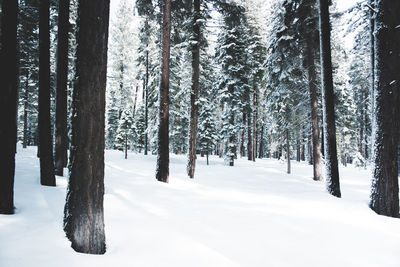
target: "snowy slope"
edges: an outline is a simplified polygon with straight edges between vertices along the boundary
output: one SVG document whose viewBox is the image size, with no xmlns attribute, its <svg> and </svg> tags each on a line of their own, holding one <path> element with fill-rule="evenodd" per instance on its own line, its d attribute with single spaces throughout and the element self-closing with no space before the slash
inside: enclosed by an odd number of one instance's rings
<svg viewBox="0 0 400 267">
<path fill-rule="evenodd" d="M 367 207 L 369 192 L 370 172 L 350 167 L 340 169 L 343 199 L 333 198 L 325 192 L 324 184 L 311 180 L 312 170 L 310 165 L 294 163 L 291 176 L 285 173 L 285 164 L 272 159 L 259 160 L 255 163 L 242 159 L 238 160 L 235 167 L 224 166 L 222 159 L 211 157 L 211 166 L 205 166 L 205 158 L 199 157 L 194 181 L 185 177 L 186 156 L 171 155 L 170 184 L 159 183 L 154 179 L 155 157 L 130 154 L 128 160 L 124 160 L 122 152 L 106 151 L 106 178 L 105 214 L 107 253 L 102 256 L 85 255 L 73 252 L 62 230 L 62 219 L 67 181 L 65 177 L 57 177 L 57 188 L 39 186 L 39 166 L 35 148 L 18 150 L 15 191 L 15 204 L 18 209 L 16 215 L 8 216 L 0 215 L 0 267 L 23 266 L 57 267 L 68 266 L 175 266 L 219 266 L 399 266 L 400 252 L 400 220 L 376 215 Z"/>
</svg>

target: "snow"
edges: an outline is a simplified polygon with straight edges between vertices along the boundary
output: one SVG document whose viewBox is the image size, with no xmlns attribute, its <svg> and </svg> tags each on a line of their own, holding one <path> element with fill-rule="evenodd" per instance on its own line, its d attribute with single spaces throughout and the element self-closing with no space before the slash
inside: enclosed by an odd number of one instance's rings
<svg viewBox="0 0 400 267">
<path fill-rule="evenodd" d="M 326 194 L 324 183 L 312 181 L 312 166 L 302 163 L 292 162 L 292 174 L 286 174 L 286 162 L 267 159 L 250 162 L 243 158 L 235 161 L 235 167 L 224 166 L 223 159 L 210 156 L 210 166 L 206 166 L 206 159 L 198 156 L 194 180 L 186 177 L 186 155 L 170 155 L 170 184 L 159 183 L 154 177 L 156 156 L 146 156 L 130 153 L 127 160 L 123 160 L 124 154 L 118 151 L 106 151 L 106 171 L 105 216 L 107 251 L 103 256 L 86 255 L 74 252 L 62 229 L 62 220 L 67 181 L 66 177 L 57 177 L 57 187 L 44 187 L 39 185 L 39 162 L 36 156 L 36 148 L 30 147 L 26 149 L 19 149 L 16 158 L 15 204 L 18 212 L 12 216 L 0 215 L 0 267 L 23 266 L 100 266 L 202 266 L 397 266 L 400 253 L 400 220 L 377 215 L 368 208 L 371 175 L 370 171 L 349 166 L 340 169 L 343 198 L 339 199 Z"/>
</svg>

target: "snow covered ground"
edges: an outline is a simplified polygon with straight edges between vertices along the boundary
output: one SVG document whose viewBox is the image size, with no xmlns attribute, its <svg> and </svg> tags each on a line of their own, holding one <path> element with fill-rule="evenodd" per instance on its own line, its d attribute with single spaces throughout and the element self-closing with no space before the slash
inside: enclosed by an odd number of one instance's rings
<svg viewBox="0 0 400 267">
<path fill-rule="evenodd" d="M 87 255 L 74 252 L 62 229 L 62 221 L 67 181 L 66 177 L 57 177 L 57 188 L 39 186 L 39 164 L 34 147 L 23 150 L 19 149 L 16 160 L 15 203 L 18 212 L 12 216 L 0 215 L 0 267 L 31 266 L 50 267 L 75 266 L 157 266 L 190 267 L 230 266 L 400 266 L 400 220 L 376 215 L 368 207 L 370 172 L 350 167 L 340 169 L 342 192 L 342 200 L 326 194 L 324 183 L 313 181 L 311 165 L 294 163 L 291 175 L 285 173 L 286 164 L 272 159 L 259 160 L 254 163 L 242 158 L 235 162 L 235 167 L 224 166 L 222 159 L 211 157 L 211 165 L 206 167 L 205 158 L 198 157 L 195 180 L 188 179 L 185 174 L 186 156 L 171 155 L 170 184 L 165 184 L 155 181 L 154 174 L 156 157 L 130 154 L 128 160 L 124 160 L 121 151 L 106 151 L 106 177 L 105 214 L 107 253 L 101 256 Z"/>
</svg>

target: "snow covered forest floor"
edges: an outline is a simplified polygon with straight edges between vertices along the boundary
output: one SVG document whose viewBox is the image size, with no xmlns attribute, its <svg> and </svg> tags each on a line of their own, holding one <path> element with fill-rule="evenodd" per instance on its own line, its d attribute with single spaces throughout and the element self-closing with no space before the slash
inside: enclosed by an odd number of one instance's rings
<svg viewBox="0 0 400 267">
<path fill-rule="evenodd" d="M 245 158 L 236 160 L 235 167 L 224 166 L 222 158 L 210 157 L 210 166 L 206 166 L 206 159 L 198 156 L 195 179 L 191 181 L 186 175 L 186 156 L 171 155 L 170 184 L 159 183 L 154 177 L 156 156 L 145 156 L 131 153 L 125 161 L 122 152 L 116 151 L 106 151 L 105 196 L 105 217 L 107 252 L 102 256 L 80 254 L 73 251 L 62 230 L 62 221 L 67 182 L 67 177 L 57 177 L 57 187 L 44 187 L 39 185 L 39 164 L 34 146 L 24 150 L 19 148 L 16 160 L 15 198 L 16 214 L 11 216 L 0 215 L 0 267 L 31 266 L 50 267 L 75 266 L 175 266 L 205 267 L 210 266 L 374 266 L 399 266 L 400 244 L 400 220 L 377 215 L 368 208 L 370 180 L 370 171 L 347 166 L 340 169 L 342 192 L 342 198 L 338 199 L 326 193 L 324 183 L 312 181 L 312 166 L 302 163 L 293 163 L 292 175 L 286 174 L 286 163 L 271 159 L 266 159 L 249 162 Z"/>
</svg>

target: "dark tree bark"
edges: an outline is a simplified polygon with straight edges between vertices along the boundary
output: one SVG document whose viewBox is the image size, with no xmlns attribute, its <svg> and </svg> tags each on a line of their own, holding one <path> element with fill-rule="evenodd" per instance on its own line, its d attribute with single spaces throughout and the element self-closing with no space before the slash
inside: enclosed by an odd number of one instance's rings
<svg viewBox="0 0 400 267">
<path fill-rule="evenodd" d="M 145 87 L 145 127 L 144 146 L 144 155 L 147 155 L 148 153 L 148 92 L 149 94 L 148 89 L 149 69 L 149 53 L 150 52 L 146 51 L 146 68 Z"/>
<path fill-rule="evenodd" d="M 73 94 L 73 111 L 71 149 L 70 161 L 71 165 L 64 216 L 64 230 L 75 251 L 92 254 L 104 254 L 106 249 L 105 242 L 103 202 L 104 190 L 104 159 L 105 137 L 105 98 L 109 12 L 109 0 L 99 0 L 95 1 L 85 0 L 80 0 L 78 10 L 78 23 L 76 73 L 77 78 Z"/>
<path fill-rule="evenodd" d="M 374 89 L 375 73 L 374 68 L 375 64 L 375 60 L 374 33 L 375 28 L 374 23 L 374 13 L 373 9 L 375 5 L 374 0 L 369 0 L 369 3 L 372 9 L 370 9 L 370 56 L 371 64 L 370 77 L 370 88 L 371 110 L 371 126 L 372 130 L 371 139 L 371 144 L 375 143 L 374 142 L 374 133 L 373 135 L 375 124 L 374 122 L 375 118 L 375 98 Z M 373 146 L 371 146 L 371 156 L 373 152 Z"/>
<path fill-rule="evenodd" d="M 0 169 L 1 173 L 0 178 L 0 214 L 14 214 L 14 186 L 15 164 L 15 159 L 17 135 L 17 114 L 18 82 L 18 68 L 17 45 L 17 25 L 18 1 L 13 1 L 4 1 L 2 5 L 1 22 L 0 53 L 0 144 Z"/>
<path fill-rule="evenodd" d="M 244 141 L 245 137 L 245 128 L 243 128 L 242 132 L 241 130 L 240 139 L 240 145 L 239 149 L 240 149 L 239 153 L 241 157 L 245 155 Z M 247 119 L 246 113 L 244 112 L 242 113 L 243 125 L 246 125 Z"/>
<path fill-rule="evenodd" d="M 158 150 L 156 174 L 156 179 L 159 181 L 168 183 L 169 179 L 169 96 L 170 56 L 170 44 L 171 22 L 171 0 L 165 0 L 163 10 L 162 34 L 161 73 L 160 89 L 159 96 L 160 100 L 159 115 L 158 138 Z"/>
<path fill-rule="evenodd" d="M 338 162 L 337 158 L 336 135 L 335 121 L 334 100 L 331 54 L 330 33 L 331 25 L 330 27 L 329 8 L 329 0 L 319 0 L 319 11 L 320 33 L 320 49 L 321 65 L 322 87 L 323 109 L 324 133 L 326 168 L 326 180 L 328 192 L 334 196 L 339 197 L 341 196 L 339 180 Z"/>
<path fill-rule="evenodd" d="M 50 9 L 49 0 L 41 0 L 39 8 L 39 129 L 40 163 L 40 181 L 42 185 L 49 186 L 55 186 L 56 182 L 54 172 L 53 145 L 51 130 L 50 101 L 50 26 L 49 21 Z"/>
<path fill-rule="evenodd" d="M 312 141 L 312 149 L 313 179 L 316 181 L 322 181 L 322 172 L 321 151 L 321 147 L 319 139 L 319 132 L 318 109 L 317 87 L 316 82 L 316 73 L 315 58 L 313 41 L 310 35 L 310 38 L 306 38 L 305 50 L 306 56 L 306 65 L 308 73 L 308 84 L 310 97 L 311 117 L 312 131 L 311 135 Z"/>
<path fill-rule="evenodd" d="M 69 18 L 69 0 L 59 0 L 58 23 L 57 61 L 57 77 L 56 100 L 56 106 L 55 149 L 55 174 L 63 177 L 63 168 L 67 166 L 68 135 L 67 124 L 67 106 L 68 62 L 68 40 Z"/>
<path fill-rule="evenodd" d="M 373 210 L 379 214 L 394 217 L 399 217 L 399 197 L 398 174 L 398 143 L 399 145 L 400 104 L 400 33 L 398 28 L 400 24 L 400 1 L 376 0 L 375 5 L 376 14 L 375 21 L 374 43 L 375 51 L 374 59 L 375 65 L 375 79 L 374 83 L 375 97 L 375 129 L 374 152 L 374 164 L 370 206 Z"/>
<path fill-rule="evenodd" d="M 259 157 L 260 159 L 264 157 L 264 152 L 263 154 L 264 150 L 264 126 L 265 128 L 264 121 L 261 126 L 260 140 L 259 149 Z"/>
<path fill-rule="evenodd" d="M 253 158 L 252 156 L 253 161 L 255 161 L 257 156 L 257 134 L 257 124 L 258 114 L 257 110 L 258 104 L 258 97 L 257 90 L 255 89 L 253 97 L 253 103 L 254 107 L 253 116 Z"/>
<path fill-rule="evenodd" d="M 190 132 L 189 141 L 189 150 L 187 170 L 189 178 L 194 178 L 195 167 L 196 159 L 197 137 L 198 127 L 198 103 L 199 87 L 200 65 L 200 26 L 199 22 L 200 18 L 200 0 L 193 0 L 193 9 L 194 15 L 193 28 L 193 32 L 192 57 L 192 85 L 190 98 L 191 102 Z"/>
</svg>

